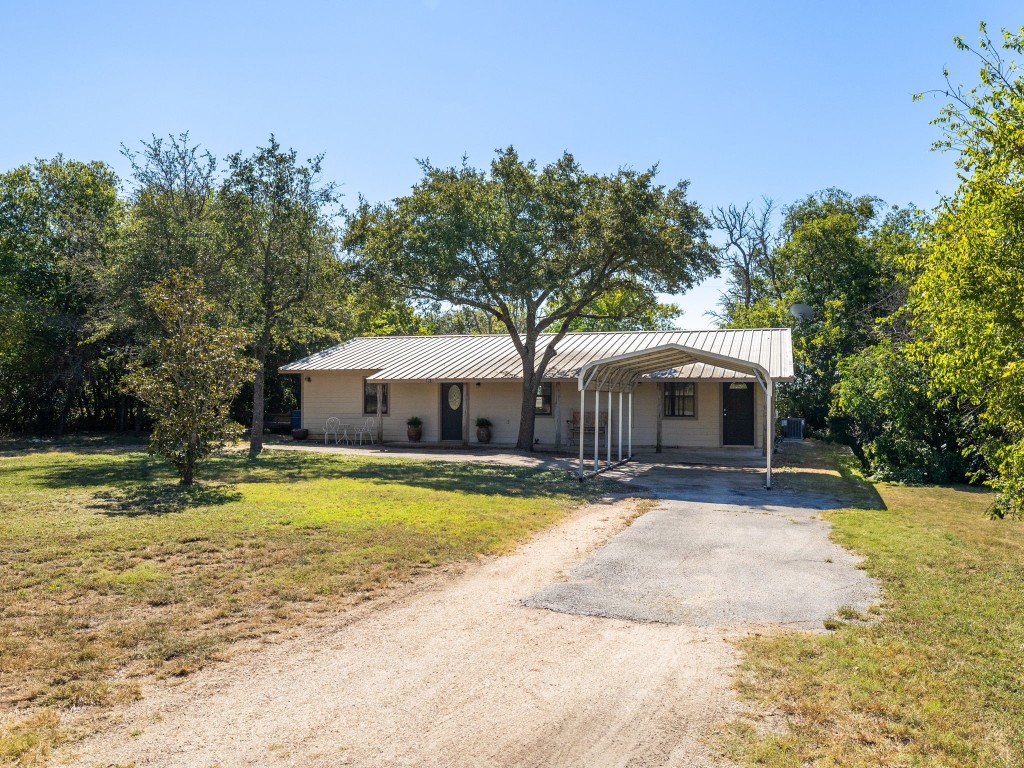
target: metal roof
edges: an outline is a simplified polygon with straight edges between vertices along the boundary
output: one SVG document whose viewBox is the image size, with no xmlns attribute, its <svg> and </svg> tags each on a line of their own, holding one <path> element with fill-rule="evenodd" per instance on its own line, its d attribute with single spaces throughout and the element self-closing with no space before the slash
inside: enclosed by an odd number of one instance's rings
<svg viewBox="0 0 1024 768">
<path fill-rule="evenodd" d="M 693 364 L 702 364 L 714 367 L 722 367 L 736 373 L 754 377 L 764 385 L 770 375 L 765 367 L 756 361 L 730 357 L 709 351 L 673 343 L 655 347 L 628 352 L 592 362 L 580 367 L 578 375 L 578 386 L 580 390 L 614 391 L 630 391 L 645 377 L 657 378 L 666 371 L 676 371 Z"/>
<path fill-rule="evenodd" d="M 557 345 L 557 351 L 546 370 L 545 380 L 576 380 L 582 368 L 592 363 L 640 351 L 670 348 L 665 357 L 645 360 L 643 379 L 676 380 L 755 380 L 752 365 L 763 369 L 775 381 L 793 381 L 792 336 L 789 328 L 688 331 L 594 332 L 568 333 Z M 444 380 L 481 381 L 521 379 L 522 361 L 509 334 L 473 335 L 401 336 L 359 337 L 281 367 L 280 372 L 299 373 L 322 371 L 365 371 L 368 380 L 380 382 Z M 538 358 L 554 336 L 543 334 L 538 342 Z M 649 366 L 663 364 L 671 367 L 656 369 Z"/>
</svg>

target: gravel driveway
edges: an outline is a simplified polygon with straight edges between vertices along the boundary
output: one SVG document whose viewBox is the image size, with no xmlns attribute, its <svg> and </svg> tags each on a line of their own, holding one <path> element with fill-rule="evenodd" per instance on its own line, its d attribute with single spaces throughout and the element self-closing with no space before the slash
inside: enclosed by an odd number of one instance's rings
<svg viewBox="0 0 1024 768">
<path fill-rule="evenodd" d="M 812 509 L 836 503 L 828 499 L 794 498 L 760 489 L 760 475 L 741 469 L 637 463 L 619 475 L 656 493 L 663 501 L 629 526 L 635 501 L 590 505 L 510 555 L 434 576 L 320 627 L 200 672 L 177 686 L 147 685 L 144 699 L 125 710 L 118 724 L 66 750 L 58 762 L 79 766 L 122 765 L 200 768 L 208 766 L 712 766 L 719 763 L 705 742 L 709 730 L 739 712 L 730 683 L 737 657 L 731 640 L 766 622 L 814 627 L 840 604 L 865 607 L 874 590 L 850 556 L 827 540 L 827 526 Z"/>
</svg>

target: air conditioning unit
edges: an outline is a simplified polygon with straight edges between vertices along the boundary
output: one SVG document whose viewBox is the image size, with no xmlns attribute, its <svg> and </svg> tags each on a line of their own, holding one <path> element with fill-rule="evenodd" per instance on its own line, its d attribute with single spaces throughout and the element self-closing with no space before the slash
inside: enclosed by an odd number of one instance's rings
<svg viewBox="0 0 1024 768">
<path fill-rule="evenodd" d="M 801 418 L 794 418 L 788 417 L 781 419 L 782 434 L 785 441 L 802 441 L 804 438 L 804 430 L 805 420 Z"/>
</svg>

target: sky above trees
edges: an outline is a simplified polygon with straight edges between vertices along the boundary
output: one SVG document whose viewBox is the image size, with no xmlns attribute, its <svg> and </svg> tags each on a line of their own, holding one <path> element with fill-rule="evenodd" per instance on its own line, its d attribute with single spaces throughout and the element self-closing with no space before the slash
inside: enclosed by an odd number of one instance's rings
<svg viewBox="0 0 1024 768">
<path fill-rule="evenodd" d="M 140 139 L 186 130 L 218 157 L 258 144 L 271 132 L 306 157 L 324 151 L 324 176 L 340 184 L 346 206 L 354 207 L 360 194 L 375 202 L 406 194 L 420 175 L 417 157 L 441 165 L 456 164 L 464 153 L 477 166 L 486 165 L 496 148 L 512 144 L 544 165 L 569 149 L 586 168 L 606 174 L 623 165 L 641 169 L 660 162 L 662 181 L 691 180 L 690 196 L 706 208 L 770 196 L 785 205 L 826 186 L 928 208 L 957 186 L 953 156 L 929 151 L 939 132 L 929 124 L 946 100 L 939 98 L 912 103 L 911 94 L 941 87 L 944 66 L 957 82 L 976 83 L 978 64 L 951 44 L 955 33 L 974 41 L 982 18 L 993 32 L 1022 23 L 1017 2 L 722 3 L 490 2 L 423 0 L 416 2 L 175 3 L 171 6 L 131 3 L 6 3 L 0 18 L 5 40 L 0 59 L 5 76 L 6 118 L 0 122 L 0 171 L 61 152 L 72 159 L 108 161 L 125 179 L 131 170 L 119 151 L 121 142 L 138 149 Z M 681 299 L 684 327 L 706 327 L 721 284 L 710 281 Z"/>
</svg>

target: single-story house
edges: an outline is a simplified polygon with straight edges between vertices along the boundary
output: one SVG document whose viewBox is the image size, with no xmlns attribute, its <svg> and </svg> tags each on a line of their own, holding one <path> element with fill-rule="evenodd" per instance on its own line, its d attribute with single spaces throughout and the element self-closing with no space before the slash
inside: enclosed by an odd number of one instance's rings
<svg viewBox="0 0 1024 768">
<path fill-rule="evenodd" d="M 628 440 L 630 455 L 633 448 L 765 446 L 765 426 L 774 410 L 773 385 L 793 381 L 793 350 L 789 328 L 732 330 L 569 333 L 560 340 L 535 398 L 535 437 L 538 448 L 576 449 L 593 438 L 608 450 Z M 281 367 L 279 371 L 301 377 L 301 426 L 322 437 L 327 420 L 334 416 L 349 425 L 373 426 L 384 442 L 406 442 L 407 418 L 420 417 L 424 443 L 476 444 L 475 420 L 481 416 L 492 422 L 492 445 L 511 446 L 517 441 L 521 404 L 521 361 L 509 334 L 488 335 L 389 336 L 356 338 Z M 538 360 L 551 338 L 538 341 Z"/>
</svg>

